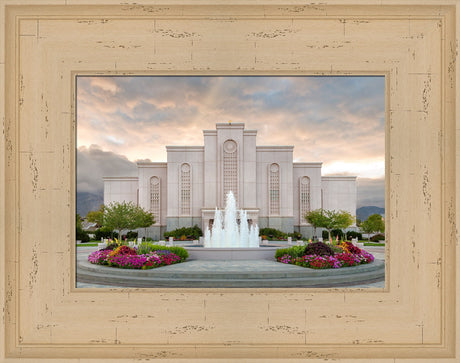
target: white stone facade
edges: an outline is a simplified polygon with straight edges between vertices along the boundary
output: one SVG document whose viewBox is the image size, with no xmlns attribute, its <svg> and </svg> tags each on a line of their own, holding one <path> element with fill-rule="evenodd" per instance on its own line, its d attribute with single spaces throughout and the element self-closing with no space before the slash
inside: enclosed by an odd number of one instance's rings
<svg viewBox="0 0 460 363">
<path fill-rule="evenodd" d="M 260 228 L 269 227 L 289 232 L 297 231 L 310 238 L 314 230 L 302 217 L 307 211 L 320 208 L 348 210 L 352 215 L 356 215 L 356 177 L 321 177 L 322 162 L 293 162 L 293 154 L 294 146 L 256 146 L 257 130 L 245 130 L 243 123 L 218 123 L 215 130 L 204 130 L 204 146 L 166 146 L 167 154 L 167 162 L 138 162 L 138 177 L 104 177 L 104 203 L 126 200 L 134 202 L 155 215 L 156 224 L 148 230 L 148 235 L 158 240 L 165 231 L 196 225 L 203 229 L 212 222 L 215 208 L 224 209 L 226 192 L 232 190 L 236 198 L 238 208 L 247 210 L 249 219 L 258 224 Z"/>
</svg>

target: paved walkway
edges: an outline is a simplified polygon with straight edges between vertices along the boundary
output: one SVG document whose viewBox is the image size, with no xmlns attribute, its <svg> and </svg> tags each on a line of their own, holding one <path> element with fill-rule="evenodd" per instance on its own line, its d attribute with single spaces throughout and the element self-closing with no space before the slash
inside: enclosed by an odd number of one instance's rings
<svg viewBox="0 0 460 363">
<path fill-rule="evenodd" d="M 366 248 L 377 258 L 374 263 L 351 268 L 320 270 L 306 269 L 298 266 L 281 264 L 275 261 L 262 260 L 252 261 L 209 261 L 191 260 L 184 263 L 173 265 L 151 270 L 124 270 L 89 264 L 87 260 L 87 255 L 98 248 L 95 247 L 78 247 L 77 252 L 77 287 L 86 288 L 114 288 L 122 286 L 129 287 L 252 287 L 306 287 L 343 287 L 364 288 L 385 288 L 384 274 L 375 272 L 377 266 L 382 271 L 385 256 L 383 247 L 372 247 Z M 353 272 L 361 269 L 364 277 L 351 276 Z M 211 275 L 214 282 L 208 282 Z M 371 281 L 365 276 L 372 276 Z M 208 280 L 203 286 L 203 280 Z M 315 285 L 311 286 L 312 280 Z"/>
</svg>

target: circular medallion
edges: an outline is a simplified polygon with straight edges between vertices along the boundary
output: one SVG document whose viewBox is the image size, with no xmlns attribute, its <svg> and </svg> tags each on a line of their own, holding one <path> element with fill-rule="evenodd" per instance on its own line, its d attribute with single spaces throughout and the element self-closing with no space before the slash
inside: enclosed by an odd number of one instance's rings
<svg viewBox="0 0 460 363">
<path fill-rule="evenodd" d="M 153 176 L 150 181 L 151 181 L 151 184 L 154 185 L 158 184 L 159 182 L 159 178 L 155 176 Z"/>
<path fill-rule="evenodd" d="M 303 184 L 308 184 L 309 180 L 309 178 L 307 177 L 302 177 L 301 182 Z"/>
<path fill-rule="evenodd" d="M 224 151 L 227 153 L 232 153 L 236 151 L 237 147 L 237 145 L 235 141 L 231 140 L 227 140 L 224 144 Z"/>
<path fill-rule="evenodd" d="M 189 172 L 190 170 L 190 165 L 188 164 L 182 164 L 181 168 L 182 172 Z"/>
<path fill-rule="evenodd" d="M 271 164 L 270 169 L 271 172 L 277 172 L 279 170 L 279 166 L 276 164 Z"/>
</svg>

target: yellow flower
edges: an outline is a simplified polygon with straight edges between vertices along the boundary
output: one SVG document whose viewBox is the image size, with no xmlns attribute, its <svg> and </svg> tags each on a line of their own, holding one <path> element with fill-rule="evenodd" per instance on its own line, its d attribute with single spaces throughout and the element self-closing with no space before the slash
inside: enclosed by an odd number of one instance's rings
<svg viewBox="0 0 460 363">
<path fill-rule="evenodd" d="M 118 254 L 121 248 L 121 246 L 118 247 L 110 253 L 110 256 L 114 256 Z"/>
</svg>

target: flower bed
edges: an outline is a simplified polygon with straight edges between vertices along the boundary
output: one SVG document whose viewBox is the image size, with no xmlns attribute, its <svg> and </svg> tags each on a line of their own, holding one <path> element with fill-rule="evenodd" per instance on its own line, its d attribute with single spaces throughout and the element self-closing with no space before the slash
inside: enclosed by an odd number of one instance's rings
<svg viewBox="0 0 460 363">
<path fill-rule="evenodd" d="M 283 254 L 277 257 L 278 262 L 316 269 L 323 269 L 347 267 L 370 263 L 370 262 L 374 261 L 374 256 L 366 251 L 360 249 L 349 242 L 343 242 L 339 245 L 332 248 L 318 241 L 313 247 L 308 245 L 301 251 L 298 246 L 290 249 L 283 250 Z M 313 251 L 317 251 L 322 254 L 309 254 L 308 251 Z M 308 254 L 304 254 L 306 250 Z M 318 245 L 320 244 L 325 246 Z"/>
<path fill-rule="evenodd" d="M 174 249 L 178 254 L 175 253 L 166 247 L 156 248 L 159 247 L 153 244 L 149 245 L 144 244 L 138 248 L 133 248 L 123 245 L 116 247 L 112 245 L 107 248 L 96 251 L 87 256 L 90 263 L 126 269 L 152 269 L 158 267 L 179 263 L 185 260 L 187 256 L 187 252 L 182 252 L 180 247 L 174 247 Z"/>
</svg>

